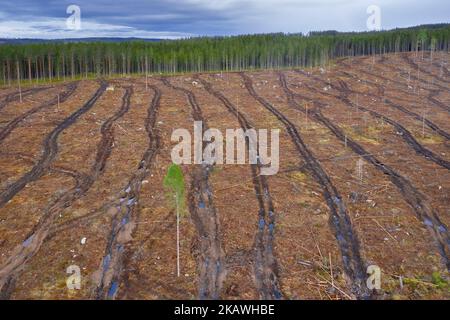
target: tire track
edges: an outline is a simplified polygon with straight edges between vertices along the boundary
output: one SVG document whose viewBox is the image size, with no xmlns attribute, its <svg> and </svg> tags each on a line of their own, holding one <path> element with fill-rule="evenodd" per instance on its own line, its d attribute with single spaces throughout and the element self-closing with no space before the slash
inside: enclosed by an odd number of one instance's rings
<svg viewBox="0 0 450 320">
<path fill-rule="evenodd" d="M 389 71 L 394 71 L 400 75 L 408 74 L 410 79 L 422 84 L 421 89 L 428 91 L 433 89 L 426 89 L 425 85 L 430 87 L 433 86 L 445 91 L 449 89 L 436 82 L 431 83 L 417 76 L 414 72 L 406 73 L 405 70 L 398 67 L 398 63 L 393 65 L 389 63 L 389 59 L 387 57 L 383 57 L 380 61 L 382 63 L 376 65 L 377 68 L 381 68 L 380 67 L 389 69 Z M 346 61 L 342 61 L 341 64 L 346 67 L 350 69 L 355 69 L 367 74 L 385 81 L 395 83 L 403 87 L 408 87 L 408 84 L 400 81 L 396 79 L 389 78 L 381 74 L 377 74 L 373 72 L 373 68 L 367 69 L 362 66 L 353 64 Z M 410 95 L 411 93 L 402 89 L 396 89 Z"/>
<path fill-rule="evenodd" d="M 0 111 L 4 108 L 9 104 L 20 99 L 20 93 L 18 92 L 14 92 L 7 95 L 6 96 L 1 102 L 0 100 Z M 41 91 L 49 89 L 51 87 L 40 87 L 38 88 L 32 88 L 24 90 L 21 93 L 23 98 L 25 97 Z"/>
<path fill-rule="evenodd" d="M 363 79 L 356 75 L 348 71 L 342 71 L 340 70 L 336 72 L 338 73 L 338 74 L 350 79 L 354 79 L 354 80 L 363 82 L 370 86 L 376 87 L 378 92 L 378 96 L 384 97 L 386 95 L 385 90 L 386 90 L 384 86 L 380 83 L 371 81 L 366 79 Z M 405 98 L 395 96 L 394 98 L 397 100 L 407 104 L 411 104 L 412 102 Z M 361 92 L 360 92 L 353 90 L 355 93 L 364 94 L 377 98 L 377 95 L 371 93 Z M 400 89 L 396 89 L 396 90 L 404 93 L 409 96 L 411 93 Z M 300 73 L 305 74 L 304 72 L 296 70 L 296 71 Z M 327 82 L 328 85 L 333 86 L 332 84 Z M 399 81 L 398 84 L 402 84 Z"/>
<path fill-rule="evenodd" d="M 154 92 L 154 96 L 148 109 L 147 117 L 145 121 L 145 126 L 149 140 L 149 144 L 143 155 L 139 165 L 124 190 L 124 194 L 114 206 L 116 210 L 105 250 L 105 254 L 99 267 L 95 275 L 98 283 L 92 293 L 93 298 L 98 299 L 115 299 L 119 290 L 120 285 L 123 280 L 124 268 L 126 264 L 126 245 L 131 241 L 133 232 L 135 231 L 139 210 L 138 205 L 142 182 L 150 173 L 150 169 L 160 147 L 160 137 L 155 127 L 157 115 L 160 107 L 161 91 L 154 85 L 149 86 Z"/>
<path fill-rule="evenodd" d="M 418 70 L 423 73 L 428 75 L 434 79 L 438 81 L 443 82 L 449 84 L 450 82 L 450 81 L 442 78 L 428 70 L 424 69 L 423 67 L 419 66 L 419 64 L 415 62 L 412 58 L 407 55 L 401 55 L 402 59 L 408 64 L 415 69 Z"/>
<path fill-rule="evenodd" d="M 443 130 L 437 125 L 428 119 L 423 117 L 416 113 L 407 109 L 401 105 L 397 104 L 392 101 L 388 99 L 385 99 L 385 102 L 391 106 L 412 117 L 418 121 L 422 122 L 422 121 L 432 130 L 444 138 L 448 140 L 450 140 L 450 134 Z"/>
<path fill-rule="evenodd" d="M 426 98 L 433 104 L 445 111 L 450 113 L 450 107 L 446 105 L 440 101 L 434 98 L 440 93 L 441 90 L 447 91 L 450 89 L 437 83 L 432 83 L 433 87 L 438 87 L 440 90 L 436 89 L 426 88 L 423 86 L 420 88 L 429 92 Z M 410 74 L 410 78 L 416 81 L 426 85 L 430 85 L 431 84 L 421 79 L 415 75 Z M 412 61 L 409 57 L 402 56 L 405 61 L 413 68 L 418 68 L 418 65 Z M 400 74 L 404 71 L 395 66 L 386 65 L 391 69 L 397 70 Z M 437 76 L 429 72 L 422 70 L 423 73 L 428 74 L 437 80 Z M 389 80 L 393 82 L 401 85 L 401 82 L 394 80 Z M 407 92 L 403 91 L 408 94 Z M 444 81 L 449 82 L 450 81 Z M 388 79 L 390 78 L 385 78 Z"/>
<path fill-rule="evenodd" d="M 419 155 L 427 159 L 448 170 L 450 170 L 450 162 L 446 161 L 430 150 L 422 146 L 413 136 L 409 130 L 399 123 L 394 120 L 383 115 L 377 112 L 362 106 L 354 104 L 348 97 L 353 92 L 348 86 L 346 82 L 342 80 L 338 80 L 341 86 L 332 86 L 341 93 L 338 97 L 329 93 L 325 93 L 313 87 L 308 86 L 308 89 L 320 95 L 332 97 L 341 101 L 350 108 L 355 108 L 368 113 L 375 118 L 380 119 L 392 126 L 404 141 Z M 317 77 L 312 77 L 315 81 L 324 82 L 323 80 Z"/>
<path fill-rule="evenodd" d="M 78 183 L 80 176 L 81 178 L 81 173 L 72 169 L 61 166 L 57 166 L 53 165 L 49 168 L 49 171 L 69 176 L 71 177 Z M 33 165 L 36 164 L 36 161 L 32 156 L 20 153 L 12 153 L 4 152 L 6 153 L 1 153 L 0 156 L 16 157 Z"/>
<path fill-rule="evenodd" d="M 349 65 L 347 61 L 343 61 L 342 64 L 351 68 L 355 68 L 365 73 L 378 78 L 386 81 L 395 83 L 401 86 L 407 87 L 408 85 L 399 81 L 399 80 L 389 78 L 383 75 L 373 73 L 372 68 L 369 71 L 364 68 L 359 66 Z M 422 84 L 421 89 L 426 90 L 432 90 L 427 88 L 423 85 L 429 86 L 433 86 L 446 91 L 449 89 L 441 84 L 435 82 L 431 83 L 419 77 L 412 72 L 410 72 L 409 75 L 410 79 Z M 376 65 L 378 67 L 383 66 L 381 67 L 387 68 L 391 71 L 396 71 L 399 75 L 406 74 L 405 70 L 398 67 L 398 62 L 393 65 L 387 62 L 391 61 L 386 57 L 384 55 L 380 60 L 381 63 Z M 404 93 L 411 94 L 409 92 L 402 90 Z M 413 64 L 409 66 L 414 67 Z"/>
<path fill-rule="evenodd" d="M 411 206 L 414 211 L 416 216 L 426 227 L 435 241 L 438 251 L 447 270 L 450 270 L 450 237 L 448 229 L 444 223 L 440 221 L 438 211 L 432 208 L 426 196 L 414 187 L 412 183 L 389 166 L 379 161 L 376 157 L 369 153 L 360 145 L 353 140 L 347 137 L 340 127 L 336 126 L 326 117 L 321 113 L 320 109 L 326 105 L 310 98 L 294 92 L 288 87 L 284 73 L 279 73 L 280 78 L 280 82 L 285 93 L 288 97 L 289 104 L 291 107 L 304 113 L 304 108 L 296 102 L 295 98 L 297 97 L 304 100 L 308 100 L 316 106 L 313 110 L 308 110 L 308 113 L 315 121 L 320 123 L 326 127 L 343 143 L 347 142 L 348 147 L 352 148 L 352 151 L 360 156 L 384 174 L 388 176 L 391 181 L 398 189 L 407 203 Z"/>
<path fill-rule="evenodd" d="M 443 111 L 450 112 L 450 108 L 440 101 L 434 98 L 434 96 L 438 95 L 440 92 L 440 90 L 434 89 L 421 88 L 424 90 L 429 92 L 426 98 L 433 104 L 443 110 Z M 362 72 L 364 72 L 374 77 L 377 77 L 381 79 L 386 81 L 395 83 L 402 86 L 406 86 L 407 85 L 397 80 L 392 79 L 372 73 L 363 69 L 357 68 L 359 67 L 353 67 L 356 69 Z M 411 95 L 412 93 L 404 90 L 398 89 L 395 90 L 402 92 L 406 95 Z M 412 80 L 417 80 L 417 77 L 411 75 Z M 345 72 L 346 74 L 350 74 L 349 72 Z M 355 77 L 357 76 L 353 75 L 351 76 Z"/>
<path fill-rule="evenodd" d="M 190 189 L 189 202 L 190 211 L 196 227 L 198 242 L 200 247 L 197 266 L 199 274 L 199 299 L 219 299 L 224 280 L 226 276 L 225 256 L 221 245 L 219 221 L 213 201 L 213 194 L 209 180 L 209 174 L 214 169 L 214 164 L 194 165 Z M 160 80 L 169 88 L 183 92 L 186 96 L 191 106 L 192 111 L 192 115 L 195 121 L 202 121 L 203 125 L 203 131 L 208 130 L 208 124 L 204 118 L 200 107 L 193 92 L 184 88 L 172 85 L 166 77 Z M 202 151 L 210 143 L 202 145 Z"/>
<path fill-rule="evenodd" d="M 321 187 L 323 191 L 323 195 L 331 213 L 329 221 L 340 249 L 345 273 L 350 281 L 349 285 L 353 294 L 358 298 L 368 298 L 370 295 L 365 283 L 365 265 L 361 257 L 359 249 L 359 242 L 352 226 L 351 220 L 340 195 L 333 183 L 318 161 L 306 145 L 297 130 L 295 126 L 288 118 L 265 99 L 257 94 L 254 89 L 252 79 L 242 72 L 240 74 L 250 95 L 271 113 L 277 117 L 279 121 L 283 123 L 292 140 L 296 147 L 299 154 L 304 160 L 306 164 L 305 168 Z"/>
<path fill-rule="evenodd" d="M 450 77 L 450 71 L 442 64 L 440 64 L 436 62 L 434 63 L 433 64 L 433 65 L 441 69 L 444 74 L 448 77 Z"/>
<path fill-rule="evenodd" d="M 392 82 L 401 86 L 406 87 L 408 85 L 397 80 L 386 77 L 369 71 L 363 68 L 357 66 L 351 65 L 344 61 L 341 64 L 349 68 L 352 68 L 361 71 L 361 72 L 388 82 Z M 450 113 L 450 108 L 440 101 L 432 98 L 440 92 L 439 90 L 435 89 L 429 89 L 422 87 L 420 88 L 424 90 L 429 92 L 426 98 L 434 105 L 447 112 Z M 414 75 L 410 74 L 410 79 L 415 80 L 424 84 L 430 84 L 419 79 Z M 396 70 L 400 73 L 403 73 L 405 71 L 393 66 L 386 66 L 392 70 Z M 435 83 L 434 82 L 433 86 L 438 87 L 442 90 L 447 91 L 449 89 Z M 411 95 L 411 92 L 406 91 L 401 89 L 395 89 L 402 92 L 407 95 Z"/>
<path fill-rule="evenodd" d="M 438 106 L 442 109 L 450 113 L 450 107 L 445 104 L 439 100 L 438 101 L 435 97 L 439 95 L 440 91 L 438 90 L 430 90 L 430 91 L 427 97 L 428 100 Z"/>
<path fill-rule="evenodd" d="M 433 98 L 442 91 L 447 91 L 450 89 L 440 84 L 435 82 L 431 83 L 426 81 L 427 80 L 421 79 L 416 75 L 409 73 L 409 77 L 417 82 L 423 85 L 418 87 L 425 91 L 429 92 L 426 98 L 432 103 L 445 111 L 450 112 L 450 107 L 446 106 L 445 104 L 438 100 Z M 417 64 L 408 58 L 402 57 L 412 68 L 418 68 Z M 400 75 L 405 72 L 399 68 L 395 66 L 389 65 L 384 65 L 391 69 L 396 70 Z M 428 74 L 434 78 L 438 79 L 436 75 L 426 71 L 419 68 L 419 70 L 426 74 Z M 400 85 L 402 85 L 401 81 L 395 80 L 389 80 Z M 431 86 L 439 88 L 439 89 L 434 88 L 433 90 Z M 424 87 L 428 85 L 428 88 Z M 408 92 L 402 91 L 408 94 Z M 448 80 L 444 82 L 449 82 Z M 387 60 L 387 58 L 384 59 Z"/>
<path fill-rule="evenodd" d="M 99 88 L 93 96 L 79 109 L 68 117 L 53 130 L 49 134 L 44 141 L 43 146 L 43 153 L 40 159 L 32 169 L 16 181 L 9 185 L 6 190 L 0 193 L 0 208 L 4 206 L 9 201 L 29 183 L 38 179 L 46 173 L 54 160 L 58 152 L 58 138 L 61 133 L 62 132 L 76 122 L 78 118 L 91 109 L 97 100 L 102 96 L 106 89 L 107 85 L 106 81 L 102 81 Z"/>
<path fill-rule="evenodd" d="M 17 117 L 6 125 L 0 132 L 0 143 L 24 120 L 28 117 L 46 108 L 49 108 L 57 104 L 58 104 L 58 98 L 56 97 L 39 105 L 29 110 L 23 114 Z M 61 94 L 59 99 L 59 103 L 65 102 L 75 91 L 79 83 L 75 82 L 68 85 L 65 90 Z"/>
<path fill-rule="evenodd" d="M 417 120 L 418 121 L 423 122 L 432 130 L 441 136 L 450 141 L 450 134 L 442 129 L 437 125 L 428 119 L 423 117 L 399 104 L 392 101 L 385 97 L 385 92 L 384 87 L 380 84 L 369 81 L 370 80 L 358 79 L 370 85 L 377 87 L 378 93 L 379 91 L 379 96 L 384 97 L 384 103 L 385 103 L 407 115 Z M 378 99 L 382 102 L 383 98 L 379 98 L 377 95 L 369 93 L 356 91 L 357 90 L 351 90 L 352 93 L 364 95 L 365 94 L 370 97 Z M 349 78 L 357 79 L 357 77 L 345 71 L 341 73 Z M 335 88 L 335 86 L 330 82 L 323 82 Z"/>
<path fill-rule="evenodd" d="M 265 176 L 260 175 L 261 166 L 258 160 L 258 164 L 254 164 L 250 165 L 252 174 L 252 178 L 256 196 L 259 204 L 258 223 L 258 230 L 255 239 L 255 256 L 254 273 L 257 291 L 261 299 L 282 299 L 283 296 L 280 287 L 278 276 L 278 268 L 276 259 L 273 253 L 273 247 L 275 220 L 275 212 L 270 194 L 269 187 Z M 244 115 L 220 92 L 213 89 L 212 85 L 198 75 L 194 78 L 200 82 L 208 93 L 219 99 L 231 114 L 237 116 L 240 125 L 243 130 L 247 130 L 253 127 Z M 249 145 L 249 139 L 246 135 L 246 145 Z"/>
<path fill-rule="evenodd" d="M 71 206 L 73 202 L 79 199 L 87 193 L 99 176 L 103 174 L 106 163 L 111 153 L 114 141 L 114 131 L 113 124 L 127 113 L 130 107 L 130 100 L 132 93 L 132 88 L 127 88 L 123 97 L 121 108 L 112 116 L 105 121 L 101 128 L 101 139 L 97 146 L 97 149 L 95 161 L 88 174 L 81 174 L 78 178 L 77 184 L 71 189 L 60 196 L 46 208 L 38 223 L 26 238 L 24 242 L 16 247 L 13 251 L 13 253 L 0 268 L 0 292 L 5 291 L 3 287 L 9 283 L 13 283 L 12 278 L 15 279 L 26 264 L 39 250 L 42 244 L 47 238 L 55 220 L 64 209 Z M 6 291 L 11 292 L 11 287 Z"/>
<path fill-rule="evenodd" d="M 428 160 L 431 161 L 448 170 L 450 170 L 450 162 L 447 161 L 438 156 L 437 154 L 421 145 L 413 136 L 410 131 L 400 124 L 392 119 L 385 116 L 377 112 L 359 105 L 355 105 L 348 97 L 351 91 L 348 87 L 345 82 L 341 80 L 341 90 L 340 88 L 341 96 L 337 98 L 343 102 L 350 108 L 356 108 L 360 110 L 368 113 L 375 118 L 380 119 L 392 126 L 401 137 L 418 155 L 422 156 Z M 320 92 L 321 94 L 326 95 L 335 96 L 333 95 Z"/>
</svg>

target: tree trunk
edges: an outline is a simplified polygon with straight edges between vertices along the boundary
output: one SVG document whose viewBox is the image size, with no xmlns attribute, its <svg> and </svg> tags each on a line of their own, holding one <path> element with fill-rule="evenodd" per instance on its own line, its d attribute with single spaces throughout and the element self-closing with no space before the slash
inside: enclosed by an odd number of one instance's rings
<svg viewBox="0 0 450 320">
<path fill-rule="evenodd" d="M 29 82 L 31 85 L 32 81 L 32 71 L 31 62 L 31 58 L 28 58 L 28 74 Z"/>
</svg>

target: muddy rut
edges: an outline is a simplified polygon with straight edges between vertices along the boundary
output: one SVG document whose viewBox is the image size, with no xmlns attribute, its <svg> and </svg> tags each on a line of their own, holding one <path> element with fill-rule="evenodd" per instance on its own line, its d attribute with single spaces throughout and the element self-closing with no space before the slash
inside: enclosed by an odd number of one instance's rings
<svg viewBox="0 0 450 320">
<path fill-rule="evenodd" d="M 433 81 L 433 83 L 430 83 L 420 77 L 420 72 L 427 74 L 433 78 L 433 80 L 442 80 L 437 76 L 432 73 L 425 70 L 417 65 L 411 58 L 406 56 L 402 56 L 403 60 L 404 60 L 413 68 L 419 71 L 419 76 L 411 73 L 408 75 L 411 79 L 423 84 L 420 88 L 421 89 L 429 92 L 428 93 L 425 98 L 431 103 L 450 114 L 450 107 L 436 98 L 442 90 L 445 92 L 449 90 L 448 86 L 443 86 Z M 396 70 L 400 74 L 404 73 L 404 71 L 397 67 L 392 65 L 386 65 L 391 69 Z M 387 81 L 391 81 L 400 85 L 405 85 L 397 80 L 391 79 Z M 367 72 L 375 77 L 377 75 Z M 377 77 L 382 78 L 389 79 L 384 77 L 379 76 Z M 442 81 L 448 83 L 450 81 Z M 430 88 L 434 86 L 438 88 Z M 386 57 L 385 60 L 389 60 Z M 403 91 L 408 94 L 410 93 Z"/>
<path fill-rule="evenodd" d="M 43 145 L 43 153 L 40 159 L 32 169 L 16 181 L 7 187 L 6 190 L 0 193 L 0 207 L 2 207 L 27 185 L 27 184 L 36 180 L 43 176 L 48 170 L 51 164 L 57 156 L 58 150 L 58 143 L 57 141 L 60 134 L 66 129 L 76 122 L 78 118 L 91 109 L 95 103 L 102 95 L 105 91 L 107 86 L 106 82 L 102 81 L 99 88 L 96 92 L 82 107 L 72 114 L 56 127 L 45 139 Z"/>
<path fill-rule="evenodd" d="M 330 210 L 330 224 L 333 230 L 339 246 L 346 275 L 349 280 L 349 285 L 353 294 L 358 298 L 368 298 L 370 295 L 365 283 L 366 276 L 365 265 L 361 257 L 359 249 L 359 242 L 353 229 L 351 221 L 341 196 L 329 177 L 316 158 L 306 145 L 292 122 L 270 103 L 265 99 L 257 94 L 253 86 L 251 78 L 243 73 L 240 74 L 250 95 L 263 106 L 278 118 L 284 125 L 292 140 L 296 147 L 299 154 L 304 160 L 306 164 L 305 168 L 321 187 L 323 191 L 323 195 Z M 287 98 L 292 99 L 291 95 Z"/>
<path fill-rule="evenodd" d="M 145 127 L 149 140 L 149 145 L 145 151 L 137 169 L 125 187 L 122 195 L 118 201 L 107 211 L 114 210 L 112 223 L 105 250 L 104 255 L 98 270 L 95 273 L 96 286 L 92 292 L 93 299 L 115 299 L 119 291 L 120 286 L 123 281 L 124 267 L 126 263 L 128 253 L 126 246 L 132 239 L 132 235 L 136 227 L 139 210 L 139 200 L 142 182 L 150 173 L 151 168 L 160 146 L 160 137 L 155 127 L 157 115 L 160 107 L 161 91 L 155 86 L 148 86 L 154 91 L 154 95 L 147 112 L 147 117 L 145 121 Z"/>
<path fill-rule="evenodd" d="M 408 55 L 401 55 L 402 59 L 412 67 L 417 70 L 418 70 L 423 73 L 428 75 L 434 79 L 435 80 L 445 83 L 450 84 L 450 80 L 447 80 L 442 78 L 428 70 L 427 70 L 422 67 L 416 62 Z"/>
<path fill-rule="evenodd" d="M 343 61 L 341 65 L 348 67 L 348 69 L 353 69 L 385 81 L 395 83 L 401 86 L 408 87 L 408 84 L 403 82 L 374 73 L 359 66 Z M 426 98 L 434 105 L 447 112 L 450 112 L 450 108 L 440 101 L 434 98 L 441 90 L 447 90 L 449 89 L 436 84 L 432 85 L 439 87 L 440 90 L 436 89 L 428 89 L 422 86 L 421 89 L 429 92 Z M 410 76 L 411 80 L 414 80 L 428 85 L 430 84 L 425 82 L 421 79 L 416 77 L 415 75 L 411 74 Z M 393 66 L 387 66 L 392 70 L 397 70 L 401 75 L 405 71 Z M 402 92 L 407 95 L 411 95 L 412 93 L 405 90 L 399 89 L 395 89 Z"/>
<path fill-rule="evenodd" d="M 199 254 L 197 266 L 199 275 L 199 291 L 198 295 L 200 299 L 219 299 L 226 274 L 225 257 L 221 244 L 219 221 L 213 201 L 213 193 L 209 180 L 209 175 L 215 164 L 205 164 L 199 165 L 194 165 L 193 170 L 189 198 L 189 208 L 196 228 L 200 254 Z M 203 131 L 208 130 L 208 125 L 202 114 L 202 111 L 193 92 L 184 88 L 172 85 L 166 77 L 160 80 L 171 89 L 183 92 L 186 96 L 191 108 L 193 117 L 195 121 L 202 121 L 203 125 Z M 210 143 L 202 145 L 202 150 Z"/>
<path fill-rule="evenodd" d="M 261 167 L 260 163 L 250 165 L 255 193 L 259 204 L 258 221 L 258 230 L 255 239 L 254 274 L 257 291 L 261 299 L 281 299 L 283 296 L 280 287 L 278 276 L 278 267 L 276 259 L 273 253 L 273 246 L 275 222 L 275 213 L 266 177 L 260 174 Z M 219 99 L 230 113 L 238 118 L 239 124 L 244 131 L 253 128 L 248 119 L 221 93 L 213 89 L 212 85 L 197 75 L 195 77 L 203 86 L 208 93 Z M 246 144 L 249 145 L 249 140 L 246 136 Z"/>
<path fill-rule="evenodd" d="M 104 171 L 106 163 L 112 151 L 114 140 L 114 122 L 124 116 L 128 111 L 130 107 L 130 100 L 132 93 L 132 88 L 127 88 L 123 97 L 121 108 L 112 116 L 105 121 L 101 128 L 101 139 L 97 146 L 96 156 L 95 161 L 88 174 L 79 174 L 76 185 L 71 189 L 60 196 L 46 208 L 38 223 L 27 237 L 25 241 L 14 249 L 12 254 L 7 260 L 4 265 L 0 267 L 0 292 L 11 291 L 4 288 L 5 284 L 11 285 L 19 272 L 23 269 L 25 265 L 39 250 L 42 244 L 46 239 L 50 231 L 55 220 L 63 210 L 87 193 L 97 179 Z"/>
<path fill-rule="evenodd" d="M 58 104 L 58 97 L 56 97 L 39 105 L 31 109 L 19 116 L 14 119 L 5 126 L 0 132 L 0 143 L 23 121 L 30 116 L 44 109 L 49 108 L 57 104 Z M 75 91 L 78 85 L 78 82 L 68 84 L 64 91 L 60 95 L 59 99 L 59 103 L 65 102 Z"/>
<path fill-rule="evenodd" d="M 448 140 L 450 140 L 450 134 L 428 119 L 420 115 L 397 103 L 390 100 L 386 97 L 385 92 L 385 88 L 381 84 L 364 79 L 360 79 L 354 75 L 342 70 L 341 74 L 349 78 L 356 79 L 361 81 L 371 86 L 376 87 L 378 92 L 378 96 L 374 94 L 367 92 L 363 92 L 351 89 L 349 89 L 351 93 L 355 94 L 366 95 L 375 99 L 380 100 L 381 103 L 384 103 L 401 112 L 420 122 L 424 122 L 427 127 L 428 127 L 436 133 Z M 340 90 L 339 88 L 331 82 L 316 78 L 319 81 L 326 85 L 330 85 L 334 89 Z M 302 74 L 302 75 L 306 75 L 303 71 L 296 71 Z"/>
<path fill-rule="evenodd" d="M 308 89 L 320 95 L 332 97 L 341 101 L 350 108 L 360 110 L 368 113 L 375 118 L 382 120 L 392 126 L 400 137 L 419 155 L 435 163 L 444 168 L 450 170 L 450 162 L 447 161 L 438 156 L 437 154 L 421 145 L 413 136 L 411 132 L 402 125 L 394 120 L 383 115 L 375 111 L 354 103 L 348 98 L 352 91 L 348 86 L 346 82 L 342 80 L 338 80 L 340 86 L 332 86 L 341 93 L 338 97 L 329 93 L 325 93 L 308 85 Z M 321 79 L 316 77 L 311 77 L 315 80 L 321 82 L 326 82 Z"/>
<path fill-rule="evenodd" d="M 326 105 L 310 98 L 294 92 L 288 87 L 285 75 L 281 73 L 279 74 L 281 86 L 288 97 L 290 106 L 302 112 L 305 112 L 304 108 L 294 100 L 297 98 L 309 101 L 314 104 L 315 108 L 309 111 L 311 118 L 320 123 L 329 129 L 331 133 L 343 143 L 347 140 L 347 145 L 357 154 L 384 174 L 388 176 L 392 183 L 396 186 L 406 202 L 412 207 L 417 217 L 427 228 L 435 242 L 444 264 L 449 271 L 450 269 L 450 237 L 448 228 L 439 218 L 439 214 L 436 210 L 432 208 L 426 196 L 414 187 L 412 183 L 389 166 L 384 164 L 353 140 L 347 137 L 341 128 L 335 124 L 321 113 L 320 109 Z"/>
<path fill-rule="evenodd" d="M 9 104 L 15 101 L 19 101 L 20 99 L 20 93 L 18 92 L 14 92 L 9 94 L 4 98 L 0 102 L 0 111 L 4 108 Z M 37 88 L 32 88 L 24 90 L 22 90 L 21 95 L 22 93 L 22 98 L 39 92 L 45 90 L 49 89 L 51 87 L 39 87 Z"/>
</svg>

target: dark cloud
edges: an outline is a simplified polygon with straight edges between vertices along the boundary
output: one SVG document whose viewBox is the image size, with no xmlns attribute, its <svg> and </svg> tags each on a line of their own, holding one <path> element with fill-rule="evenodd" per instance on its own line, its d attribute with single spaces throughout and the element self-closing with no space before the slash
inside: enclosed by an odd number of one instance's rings
<svg viewBox="0 0 450 320">
<path fill-rule="evenodd" d="M 448 22 L 448 12 L 450 12 L 450 0 L 431 0 L 426 2 L 419 0 L 248 0 L 119 0 L 1 0 L 0 13 L 0 37 L 17 36 L 26 37 L 31 36 L 35 37 L 42 30 L 42 37 L 53 37 L 64 36 L 68 32 L 64 28 L 67 5 L 74 4 L 81 6 L 83 29 L 77 33 L 70 32 L 70 36 L 85 36 L 93 34 L 117 36 L 118 35 L 143 36 L 174 37 L 186 35 L 219 35 L 266 32 L 307 32 L 311 30 L 320 30 L 333 29 L 345 31 L 354 30 L 365 30 L 367 17 L 366 8 L 372 4 L 379 5 L 382 11 L 382 27 L 389 28 L 427 23 Z"/>
</svg>

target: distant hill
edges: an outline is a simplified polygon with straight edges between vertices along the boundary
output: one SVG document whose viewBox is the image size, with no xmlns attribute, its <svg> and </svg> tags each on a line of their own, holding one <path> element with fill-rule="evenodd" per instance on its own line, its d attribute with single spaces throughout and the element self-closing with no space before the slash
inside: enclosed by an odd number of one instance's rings
<svg viewBox="0 0 450 320">
<path fill-rule="evenodd" d="M 154 42 L 158 42 L 166 39 L 137 38 L 132 37 L 128 38 L 108 37 L 92 37 L 90 38 L 81 38 L 59 39 L 38 39 L 20 38 L 14 39 L 16 38 L 0 38 L 0 44 L 24 44 L 47 43 L 78 43 L 82 42 L 86 43 L 95 42 L 126 42 L 135 41 Z"/>
<path fill-rule="evenodd" d="M 79 38 L 57 39 L 42 39 L 20 38 L 0 38 L 0 44 L 25 44 L 48 43 L 81 43 L 106 42 L 108 43 L 113 42 L 117 43 L 135 41 L 154 42 L 166 41 L 170 39 L 143 38 L 129 37 L 128 38 L 114 37 L 91 37 L 87 38 Z M 333 30 L 320 30 L 318 31 L 310 31 L 307 35 L 314 36 L 325 36 L 348 35 L 371 33 L 375 31 L 366 31 L 344 32 Z M 426 24 L 415 26 L 385 30 L 381 31 L 390 31 L 409 30 L 426 29 L 430 30 L 450 27 L 450 23 L 438 23 L 436 24 Z M 211 37 L 214 38 L 221 38 L 220 36 L 218 37 Z M 283 33 L 279 33 L 281 36 Z"/>
<path fill-rule="evenodd" d="M 407 30 L 428 29 L 430 30 L 450 27 L 450 23 L 439 23 L 437 24 L 426 24 L 408 27 L 399 28 L 384 30 L 380 30 L 383 31 L 396 31 Z M 370 33 L 375 31 L 351 32 L 342 32 L 334 30 L 325 30 L 323 31 L 313 31 L 309 32 L 309 35 L 314 36 L 323 36 L 348 35 L 364 33 Z"/>
</svg>

